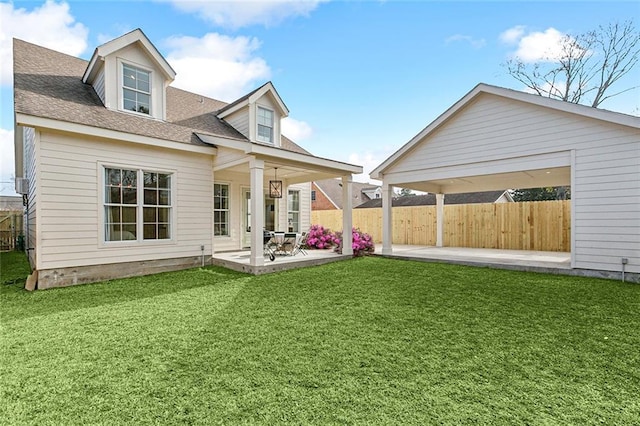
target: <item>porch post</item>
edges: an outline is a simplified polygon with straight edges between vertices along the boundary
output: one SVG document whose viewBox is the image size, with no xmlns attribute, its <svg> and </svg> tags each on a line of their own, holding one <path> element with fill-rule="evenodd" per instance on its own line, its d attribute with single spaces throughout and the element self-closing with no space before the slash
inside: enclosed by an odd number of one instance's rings
<svg viewBox="0 0 640 426">
<path fill-rule="evenodd" d="M 393 190 L 391 186 L 383 182 L 382 191 L 382 237 L 383 241 L 382 254 L 392 254 L 392 198 Z"/>
<path fill-rule="evenodd" d="M 250 222 L 251 230 L 251 243 L 250 266 L 264 266 L 263 245 L 264 215 L 264 191 L 263 187 L 264 161 L 254 158 L 249 161 L 250 176 L 250 180 L 251 202 L 250 200 L 251 216 Z"/>
<path fill-rule="evenodd" d="M 444 194 L 438 193 L 436 196 L 436 222 L 437 228 L 436 243 L 436 247 L 443 247 L 443 234 L 444 212 Z"/>
<path fill-rule="evenodd" d="M 343 245 L 342 254 L 351 255 L 353 254 L 352 241 L 353 240 L 352 231 L 353 226 L 352 217 L 353 212 L 352 207 L 352 175 L 347 175 L 342 177 L 343 219 Z"/>
</svg>

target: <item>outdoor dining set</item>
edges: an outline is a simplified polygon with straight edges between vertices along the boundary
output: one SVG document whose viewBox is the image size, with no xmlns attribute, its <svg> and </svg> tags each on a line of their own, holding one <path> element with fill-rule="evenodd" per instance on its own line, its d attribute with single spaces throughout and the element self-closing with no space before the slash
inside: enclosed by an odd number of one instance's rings
<svg viewBox="0 0 640 426">
<path fill-rule="evenodd" d="M 275 261 L 276 256 L 294 256 L 298 254 L 306 255 L 305 247 L 307 232 L 298 233 L 278 232 L 264 230 L 263 236 L 264 256 L 269 258 L 271 261 Z"/>
</svg>

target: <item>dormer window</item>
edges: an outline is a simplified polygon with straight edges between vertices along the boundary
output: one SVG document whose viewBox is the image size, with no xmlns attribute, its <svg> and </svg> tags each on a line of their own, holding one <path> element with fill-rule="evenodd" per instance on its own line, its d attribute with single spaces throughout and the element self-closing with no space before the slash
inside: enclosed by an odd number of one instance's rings
<svg viewBox="0 0 640 426">
<path fill-rule="evenodd" d="M 150 114 L 151 96 L 151 72 L 128 64 L 123 64 L 123 109 L 145 114 Z"/>
<path fill-rule="evenodd" d="M 257 138 L 258 141 L 273 144 L 274 142 L 274 112 L 270 110 L 261 107 L 257 107 L 257 121 L 258 125 Z"/>
</svg>

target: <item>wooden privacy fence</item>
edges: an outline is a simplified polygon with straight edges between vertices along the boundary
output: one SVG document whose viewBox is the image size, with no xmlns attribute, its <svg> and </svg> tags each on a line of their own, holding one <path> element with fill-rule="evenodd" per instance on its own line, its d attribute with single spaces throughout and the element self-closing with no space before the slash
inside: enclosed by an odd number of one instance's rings
<svg viewBox="0 0 640 426">
<path fill-rule="evenodd" d="M 570 252 L 571 226 L 570 201 L 541 201 L 529 202 L 486 204 L 444 205 L 444 246 L 453 247 L 488 248 L 503 249 Z M 393 244 L 401 244 L 434 246 L 436 242 L 436 206 L 416 206 L 414 207 L 394 207 L 392 228 Z M 353 226 L 371 235 L 376 243 L 382 243 L 382 208 L 377 208 L 353 209 Z M 342 230 L 342 211 L 338 210 L 312 211 L 312 223 L 322 225 L 334 231 Z"/>
<path fill-rule="evenodd" d="M 5 211 L 0 212 L 0 251 L 14 250 L 16 247 L 18 236 L 23 234 L 23 216 L 21 212 Z"/>
</svg>

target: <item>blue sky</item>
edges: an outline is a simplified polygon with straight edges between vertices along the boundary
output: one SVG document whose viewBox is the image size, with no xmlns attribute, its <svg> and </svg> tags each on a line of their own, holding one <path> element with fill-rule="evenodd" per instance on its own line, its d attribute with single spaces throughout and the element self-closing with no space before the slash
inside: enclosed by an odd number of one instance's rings
<svg viewBox="0 0 640 426">
<path fill-rule="evenodd" d="M 501 64 L 516 53 L 532 55 L 553 45 L 559 35 L 581 33 L 609 23 L 633 18 L 640 25 L 640 2 L 580 1 L 527 2 L 483 1 L 464 2 L 402 1 L 323 1 L 193 2 L 167 0 L 161 1 L 30 1 L 0 2 L 0 143 L 1 155 L 0 194 L 12 194 L 13 154 L 13 120 L 11 78 L 11 37 L 16 37 L 87 59 L 97 45 L 140 27 L 177 71 L 175 86 L 230 102 L 271 79 L 291 113 L 283 127 L 286 134 L 315 155 L 362 165 L 369 172 L 480 82 L 521 90 L 524 86 L 508 75 Z M 602 103 L 602 108 L 640 116 L 640 88 Z M 640 66 L 617 85 L 623 89 L 640 84 Z M 367 182 L 366 174 L 355 179 Z"/>
</svg>

